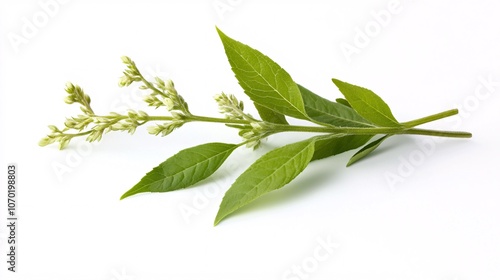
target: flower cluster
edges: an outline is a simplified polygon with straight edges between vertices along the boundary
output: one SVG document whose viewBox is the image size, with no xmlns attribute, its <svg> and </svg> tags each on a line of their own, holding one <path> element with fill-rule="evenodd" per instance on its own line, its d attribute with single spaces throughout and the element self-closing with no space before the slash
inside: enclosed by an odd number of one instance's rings
<svg viewBox="0 0 500 280">
<path fill-rule="evenodd" d="M 91 107 L 90 106 L 91 101 L 90 97 L 86 94 L 85 94 L 83 90 L 80 86 L 67 82 L 65 90 L 68 94 L 65 99 L 64 98 L 65 103 L 69 104 L 78 103 L 82 105 L 81 109 L 84 114 L 92 114 L 94 113 Z"/>
<path fill-rule="evenodd" d="M 224 93 L 221 93 L 214 96 L 214 98 L 217 103 L 219 107 L 219 112 L 224 115 L 229 119 L 237 119 L 241 120 L 246 119 L 255 120 L 248 114 L 244 114 L 244 106 L 243 102 L 238 100 L 234 95 L 228 95 Z"/>
<path fill-rule="evenodd" d="M 68 82 L 65 89 L 68 94 L 65 99 L 66 104 L 78 103 L 82 106 L 80 108 L 83 113 L 66 119 L 63 130 L 50 124 L 50 133 L 39 142 L 39 146 L 45 146 L 53 143 L 58 142 L 60 149 L 64 149 L 74 137 L 85 136 L 87 141 L 92 142 L 101 140 L 103 134 L 113 131 L 125 131 L 132 134 L 136 131 L 137 127 L 151 121 L 165 121 L 164 123 L 155 125 L 148 128 L 148 132 L 154 135 L 167 135 L 184 124 L 187 116 L 192 116 L 185 101 L 178 93 L 171 80 L 164 81 L 156 76 L 154 82 L 150 82 L 145 79 L 137 68 L 135 63 L 129 58 L 125 56 L 121 58 L 127 69 L 123 72 L 124 76 L 120 78 L 119 85 L 122 87 L 128 86 L 135 82 L 142 82 L 140 89 L 149 91 L 144 97 L 144 101 L 150 106 L 157 107 L 164 106 L 170 112 L 171 116 L 164 116 L 150 117 L 146 112 L 130 110 L 124 115 L 112 112 L 107 115 L 96 115 L 90 105 L 91 99 L 80 86 Z"/>
<path fill-rule="evenodd" d="M 148 106 L 157 108 L 164 107 L 169 111 L 172 116 L 173 120 L 162 124 L 157 124 L 154 126 L 148 128 L 148 133 L 155 135 L 160 135 L 165 136 L 171 133 L 175 129 L 181 127 L 185 122 L 184 120 L 186 116 L 191 116 L 188 105 L 183 98 L 177 91 L 172 80 L 164 80 L 158 77 L 154 77 L 154 82 L 150 82 L 145 79 L 137 68 L 135 63 L 129 57 L 123 56 L 122 60 L 128 68 L 123 72 L 124 76 L 120 80 L 119 86 L 123 87 L 128 86 L 134 82 L 142 82 L 140 89 L 150 91 L 142 98 Z"/>
<path fill-rule="evenodd" d="M 180 112 L 186 115 L 190 115 L 188 105 L 185 101 L 182 96 L 180 96 L 175 88 L 173 81 L 169 80 L 165 81 L 160 78 L 156 77 L 154 85 L 156 87 L 150 95 L 145 97 L 144 99 L 150 106 L 154 106 L 158 107 L 156 103 L 161 100 L 157 98 L 160 97 L 163 99 L 161 101 L 166 108 L 169 112 L 175 111 Z M 155 99 L 156 104 L 149 103 L 150 99 Z"/>
<path fill-rule="evenodd" d="M 64 149 L 69 143 L 72 138 L 87 135 L 86 140 L 90 142 L 100 141 L 104 133 L 107 133 L 111 131 L 126 131 L 133 135 L 137 127 L 148 121 L 148 114 L 142 111 L 137 111 L 129 110 L 128 115 L 121 115 L 113 112 L 106 116 L 99 116 L 79 115 L 76 117 L 68 118 L 65 123 L 65 128 L 61 130 L 51 124 L 48 128 L 52 131 L 38 143 L 43 146 L 57 142 L 60 144 L 60 149 Z M 83 129 L 90 124 L 95 124 L 87 131 L 82 132 Z M 78 131 L 75 133 L 71 133 L 71 130 Z"/>
<path fill-rule="evenodd" d="M 62 150 L 69 144 L 70 140 L 75 136 L 71 136 L 66 134 L 55 126 L 54 125 L 50 125 L 48 126 L 51 132 L 45 137 L 40 140 L 39 143 L 40 146 L 44 146 L 57 142 L 59 142 L 59 148 Z"/>
<path fill-rule="evenodd" d="M 246 147 L 251 148 L 257 149 L 261 144 L 263 140 L 271 134 L 270 130 L 268 126 L 265 122 L 252 122 L 249 127 L 247 126 L 239 130 L 239 135 L 246 141 Z"/>
<path fill-rule="evenodd" d="M 162 124 L 156 124 L 155 126 L 151 126 L 147 128 L 148 132 L 153 135 L 157 135 L 161 134 L 161 136 L 165 136 L 169 134 L 175 130 L 175 129 L 180 127 L 185 123 L 182 121 L 173 121 L 171 122 L 166 122 Z"/>
<path fill-rule="evenodd" d="M 135 82 L 140 82 L 140 89 L 145 92 L 143 99 L 148 106 L 157 108 L 165 107 L 171 116 L 151 116 L 143 111 L 129 110 L 125 115 L 112 112 L 106 115 L 96 115 L 90 105 L 91 99 L 80 86 L 68 83 L 65 90 L 68 94 L 65 99 L 66 103 L 71 104 L 76 103 L 80 104 L 82 113 L 66 119 L 63 130 L 50 124 L 50 133 L 40 141 L 39 145 L 44 146 L 58 142 L 60 149 L 64 149 L 74 137 L 85 136 L 88 142 L 100 141 L 104 134 L 113 131 L 123 131 L 133 134 L 138 127 L 148 122 L 159 122 L 147 128 L 148 132 L 153 135 L 166 136 L 186 123 L 192 121 L 222 122 L 231 127 L 236 128 L 248 147 L 258 147 L 263 139 L 271 134 L 273 125 L 256 119 L 244 112 L 244 104 L 234 96 L 222 93 L 215 96 L 220 112 L 225 115 L 225 119 L 220 118 L 202 117 L 191 114 L 188 105 L 182 96 L 178 94 L 173 82 L 156 77 L 150 81 L 145 78 L 138 69 L 135 62 L 125 55 L 122 60 L 126 67 L 119 81 L 120 87 L 126 87 Z"/>
<path fill-rule="evenodd" d="M 148 121 L 148 114 L 145 112 L 140 110 L 136 111 L 133 110 L 129 110 L 126 116 L 115 113 L 111 113 L 109 118 L 102 118 L 101 122 L 103 128 L 109 131 L 127 131 L 128 133 L 133 134 L 137 127 Z"/>
<path fill-rule="evenodd" d="M 233 95 L 228 95 L 224 93 L 213 96 L 219 107 L 219 112 L 225 115 L 226 118 L 230 120 L 240 120 L 248 122 L 248 124 L 242 125 L 237 125 L 231 126 L 240 129 L 239 134 L 245 141 L 247 147 L 253 147 L 254 149 L 259 147 L 262 139 L 266 138 L 269 134 L 268 124 L 267 124 L 252 117 L 251 115 L 244 112 L 244 103 L 240 101 Z"/>
<path fill-rule="evenodd" d="M 125 75 L 120 78 L 119 85 L 120 87 L 124 87 L 128 86 L 134 82 L 139 82 L 143 80 L 143 78 L 135 64 L 135 62 L 130 59 L 130 58 L 126 56 L 122 56 L 121 58 L 123 63 L 127 66 L 127 69 L 122 73 Z"/>
<path fill-rule="evenodd" d="M 68 82 L 65 89 L 68 94 L 64 100 L 68 104 L 78 103 L 82 105 L 80 108 L 83 114 L 68 118 L 64 123 L 64 128 L 60 129 L 53 125 L 49 125 L 50 133 L 38 143 L 42 146 L 58 142 L 60 149 L 64 149 L 74 137 L 83 136 L 87 136 L 86 140 L 90 142 L 99 141 L 104 133 L 111 131 L 126 131 L 132 134 L 135 132 L 136 128 L 149 118 L 146 112 L 129 110 L 128 114 L 124 115 L 113 112 L 106 116 L 100 116 L 96 115 L 90 105 L 91 99 L 80 86 Z M 90 124 L 94 124 L 88 131 L 84 131 Z"/>
</svg>

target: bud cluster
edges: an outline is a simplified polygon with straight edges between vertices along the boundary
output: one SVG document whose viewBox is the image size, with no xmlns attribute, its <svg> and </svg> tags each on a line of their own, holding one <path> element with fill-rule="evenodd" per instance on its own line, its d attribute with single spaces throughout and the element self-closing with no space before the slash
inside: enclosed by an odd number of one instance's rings
<svg viewBox="0 0 500 280">
<path fill-rule="evenodd" d="M 134 82 L 138 82 L 142 80 L 142 76 L 136 66 L 134 61 L 132 61 L 129 57 L 125 56 L 121 57 L 123 63 L 127 66 L 127 69 L 123 72 L 124 76 L 121 77 L 119 82 L 119 86 L 122 87 L 126 87 L 133 83 Z"/>
<path fill-rule="evenodd" d="M 188 108 L 188 105 L 183 98 L 177 91 L 172 80 L 164 80 L 156 76 L 154 83 L 145 83 L 142 88 L 152 90 L 149 94 L 144 96 L 143 100 L 150 106 L 157 108 L 163 106 L 170 112 L 173 120 L 162 124 L 157 124 L 147 128 L 148 132 L 153 135 L 159 135 L 166 136 L 184 124 L 187 116 L 192 116 Z"/>
<path fill-rule="evenodd" d="M 65 128 L 61 130 L 55 126 L 49 124 L 50 133 L 38 143 L 41 147 L 58 141 L 60 149 L 64 149 L 74 137 L 87 135 L 86 141 L 92 142 L 101 140 L 103 134 L 112 131 L 126 131 L 133 134 L 138 126 L 148 121 L 149 115 L 142 111 L 136 111 L 130 110 L 126 115 L 122 115 L 113 112 L 106 116 L 86 115 L 79 115 L 75 117 L 67 118 L 64 124 Z M 95 124 L 88 131 L 82 132 L 89 124 Z M 78 132 L 74 133 L 69 133 L 73 130 Z"/>
<path fill-rule="evenodd" d="M 91 100 L 89 96 L 84 93 L 83 89 L 80 86 L 67 82 L 65 90 L 68 94 L 65 99 L 64 98 L 65 103 L 69 104 L 78 103 L 82 105 L 81 110 L 86 114 L 93 114 L 93 110 L 90 106 Z"/>
<path fill-rule="evenodd" d="M 154 135 L 158 135 L 161 134 L 161 136 L 165 136 L 169 134 L 174 130 L 177 128 L 181 127 L 184 123 L 183 121 L 173 121 L 171 122 L 166 122 L 162 124 L 157 124 L 153 126 L 148 127 L 147 130 L 150 134 Z"/>
<path fill-rule="evenodd" d="M 249 124 L 251 125 L 250 126 L 246 126 L 240 129 L 239 134 L 245 141 L 246 143 L 246 147 L 251 148 L 257 149 L 260 145 L 262 140 L 264 139 L 271 134 L 269 129 L 266 123 L 262 122 L 253 122 Z"/>
<path fill-rule="evenodd" d="M 269 130 L 266 124 L 258 120 L 254 119 L 251 115 L 244 112 L 244 105 L 242 101 L 240 101 L 232 94 L 228 95 L 224 93 L 221 93 L 214 96 L 214 100 L 215 99 L 219 107 L 219 112 L 225 115 L 226 118 L 232 120 L 245 120 L 249 122 L 249 125 L 239 126 L 233 126 L 240 129 L 239 134 L 245 141 L 247 147 L 252 147 L 255 149 L 259 147 L 262 139 L 263 139 L 269 135 Z"/>
<path fill-rule="evenodd" d="M 147 105 L 155 108 L 164 107 L 169 111 L 170 116 L 149 116 L 146 112 L 130 110 L 125 114 L 112 112 L 107 115 L 96 115 L 90 105 L 91 99 L 80 86 L 67 82 L 66 89 L 67 95 L 64 101 L 69 104 L 77 103 L 81 105 L 80 109 L 84 113 L 66 119 L 63 130 L 53 125 L 49 126 L 50 133 L 40 141 L 39 145 L 44 146 L 58 142 L 60 149 L 64 149 L 74 137 L 85 136 L 88 142 L 100 141 L 103 135 L 111 131 L 125 131 L 132 134 L 136 131 L 137 127 L 151 121 L 162 122 L 147 128 L 149 134 L 166 136 L 187 122 L 193 121 L 226 122 L 228 126 L 239 129 L 239 134 L 244 140 L 247 146 L 257 148 L 263 139 L 271 134 L 272 128 L 268 123 L 255 119 L 251 115 L 244 112 L 243 102 L 238 100 L 235 96 L 222 93 L 215 96 L 220 112 L 225 115 L 226 120 L 207 117 L 202 117 L 191 114 L 189 110 L 188 105 L 182 96 L 178 94 L 173 82 L 156 77 L 150 81 L 145 79 L 134 63 L 129 57 L 123 56 L 122 61 L 126 66 L 118 85 L 125 88 L 135 82 L 141 82 L 139 89 L 147 91 L 143 99 Z"/>
<path fill-rule="evenodd" d="M 158 77 L 154 77 L 154 82 L 150 82 L 145 79 L 137 68 L 135 62 L 128 57 L 125 56 L 121 58 L 123 62 L 128 68 L 123 72 L 124 76 L 120 80 L 119 85 L 123 87 L 129 85 L 134 82 L 142 81 L 144 83 L 139 88 L 143 90 L 149 90 L 151 91 L 142 98 L 148 106 L 155 107 L 155 108 L 164 107 L 170 112 L 174 120 L 173 122 L 167 122 L 163 124 L 158 124 L 148 128 L 148 133 L 155 135 L 161 134 L 163 136 L 167 135 L 177 128 L 183 125 L 185 116 L 190 116 L 188 105 L 183 98 L 177 91 L 172 80 L 164 80 Z M 133 125 L 133 123 L 128 123 L 129 127 Z"/>
<path fill-rule="evenodd" d="M 251 117 L 251 115 L 244 113 L 244 105 L 242 101 L 240 101 L 232 94 L 228 95 L 224 93 L 221 93 L 214 96 L 214 98 L 217 103 L 219 107 L 219 112 L 225 115 L 227 119 L 240 120 L 246 120 L 255 121 L 255 119 Z"/>
<path fill-rule="evenodd" d="M 164 98 L 163 103 L 169 111 L 179 111 L 189 116 L 189 113 L 188 105 L 185 101 L 181 95 L 179 95 L 176 89 L 172 80 L 165 81 L 157 77 L 155 79 L 155 85 L 161 92 L 161 94 Z"/>
</svg>

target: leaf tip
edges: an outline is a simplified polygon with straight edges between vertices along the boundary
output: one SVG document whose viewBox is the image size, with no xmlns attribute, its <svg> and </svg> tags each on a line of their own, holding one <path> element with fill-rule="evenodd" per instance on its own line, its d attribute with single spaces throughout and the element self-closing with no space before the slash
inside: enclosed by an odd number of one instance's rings
<svg viewBox="0 0 500 280">
<path fill-rule="evenodd" d="M 136 194 L 138 193 L 134 191 L 134 188 L 133 188 L 129 190 L 123 194 L 120 198 L 120 200 L 122 200 L 126 198 L 135 194 Z"/>
<path fill-rule="evenodd" d="M 227 37 L 227 36 L 221 29 L 220 30 L 218 26 L 215 26 L 216 30 L 218 34 L 221 39 Z"/>
<path fill-rule="evenodd" d="M 332 78 L 332 82 L 334 83 L 336 87 L 340 89 L 346 85 L 346 83 L 338 79 L 334 78 Z M 342 93 L 342 90 L 341 91 Z"/>
<path fill-rule="evenodd" d="M 214 221 L 214 227 L 218 225 L 228 214 L 229 213 L 226 213 L 222 214 L 220 208 L 219 210 Z"/>
<path fill-rule="evenodd" d="M 332 82 L 336 85 L 339 86 L 337 85 L 343 83 L 343 82 L 335 78 L 332 78 Z"/>
<path fill-rule="evenodd" d="M 120 198 L 120 200 L 122 200 L 127 197 L 130 196 L 128 193 L 124 193 Z"/>
<path fill-rule="evenodd" d="M 356 155 L 352 157 L 351 157 L 348 162 L 347 161 L 346 167 L 349 167 L 360 160 L 362 158 L 360 157 L 356 157 Z"/>
</svg>

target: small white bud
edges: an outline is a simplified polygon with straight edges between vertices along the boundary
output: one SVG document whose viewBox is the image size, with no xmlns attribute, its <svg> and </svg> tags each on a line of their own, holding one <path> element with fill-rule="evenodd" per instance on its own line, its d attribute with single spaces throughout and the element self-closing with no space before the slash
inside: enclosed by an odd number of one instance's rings
<svg viewBox="0 0 500 280">
<path fill-rule="evenodd" d="M 127 130 L 131 127 L 130 126 L 124 123 L 115 123 L 117 124 L 113 124 L 110 128 L 112 130 Z"/>
<path fill-rule="evenodd" d="M 176 120 L 184 120 L 185 118 L 185 117 L 182 113 L 174 111 L 171 112 L 172 117 Z"/>
<path fill-rule="evenodd" d="M 138 113 L 138 117 L 144 119 L 142 118 L 147 118 L 148 116 L 149 115 L 145 112 L 141 110 L 139 110 Z"/>
<path fill-rule="evenodd" d="M 224 98 L 224 94 L 222 93 L 214 95 L 214 98 L 217 103 L 221 102 Z"/>
<path fill-rule="evenodd" d="M 166 136 L 171 133 L 173 132 L 173 131 L 176 127 L 172 125 L 167 125 L 167 127 L 161 131 L 162 135 L 162 137 Z"/>
<path fill-rule="evenodd" d="M 261 124 L 256 122 L 253 122 L 249 124 L 253 127 L 252 128 L 258 131 L 262 130 L 263 128 Z"/>
<path fill-rule="evenodd" d="M 62 138 L 61 137 L 59 145 L 59 149 L 62 150 L 67 147 L 70 141 L 70 138 L 66 137 Z"/>
<path fill-rule="evenodd" d="M 73 93 L 75 89 L 75 87 L 71 82 L 67 82 L 66 85 L 65 91 L 69 93 Z"/>
<path fill-rule="evenodd" d="M 42 146 L 46 146 L 55 142 L 55 138 L 51 137 L 46 137 L 42 139 L 38 142 L 39 146 L 44 147 Z"/>
<path fill-rule="evenodd" d="M 133 81 L 130 77 L 131 76 L 125 75 L 121 77 L 119 81 L 119 86 L 122 87 L 126 87 L 130 85 Z"/>
<path fill-rule="evenodd" d="M 101 140 L 103 132 L 103 130 L 96 130 L 96 127 L 94 127 L 94 129 L 89 135 L 86 139 L 86 140 L 90 142 L 99 141 Z"/>
<path fill-rule="evenodd" d="M 245 132 L 241 135 L 243 138 L 248 140 L 254 137 L 256 135 L 252 132 L 254 131 L 247 131 L 249 132 Z"/>
<path fill-rule="evenodd" d="M 163 85 L 165 85 L 165 89 L 168 91 L 173 93 L 176 92 L 175 87 L 173 81 L 169 79 L 170 80 L 167 80 L 165 84 Z"/>
<path fill-rule="evenodd" d="M 169 111 L 174 109 L 175 105 L 175 104 L 172 99 L 168 98 L 164 98 L 163 100 L 163 104 L 167 107 L 167 111 L 168 109 Z"/>
<path fill-rule="evenodd" d="M 133 134 L 135 133 L 137 127 L 135 126 L 131 126 L 130 128 L 129 126 L 128 133 Z"/>
<path fill-rule="evenodd" d="M 143 97 L 143 101 L 149 104 L 153 103 L 155 100 L 156 99 L 152 96 L 150 95 L 146 95 Z"/>
<path fill-rule="evenodd" d="M 69 95 L 65 97 L 64 102 L 68 104 L 73 104 L 75 101 L 73 97 L 73 95 Z"/>
<path fill-rule="evenodd" d="M 124 64 L 128 64 L 127 65 L 132 63 L 132 60 L 127 56 L 122 56 L 121 59 Z"/>
<path fill-rule="evenodd" d="M 73 128 L 79 123 L 77 122 L 73 119 L 69 119 L 69 118 L 64 122 L 66 123 L 64 123 L 67 128 Z"/>
<path fill-rule="evenodd" d="M 131 110 L 129 110 L 128 113 L 128 117 L 131 119 L 137 119 L 138 115 L 135 111 Z"/>
<path fill-rule="evenodd" d="M 159 77 L 155 77 L 156 84 L 157 84 L 159 88 L 165 88 L 165 82 L 161 79 Z"/>
<path fill-rule="evenodd" d="M 60 131 L 57 127 L 53 125 L 50 125 L 48 126 L 52 133 L 55 133 Z"/>
<path fill-rule="evenodd" d="M 154 125 L 156 126 L 151 126 L 147 127 L 147 130 L 149 134 L 158 135 L 161 131 L 161 127 L 158 125 Z"/>
<path fill-rule="evenodd" d="M 96 123 L 108 123 L 109 121 L 107 118 L 103 117 L 95 117 L 94 120 Z"/>
</svg>

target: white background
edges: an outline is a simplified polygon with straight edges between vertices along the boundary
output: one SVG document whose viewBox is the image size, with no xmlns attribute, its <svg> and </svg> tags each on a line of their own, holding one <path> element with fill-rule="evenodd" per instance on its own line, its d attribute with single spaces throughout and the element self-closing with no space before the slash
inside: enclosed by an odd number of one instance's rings
<svg viewBox="0 0 500 280">
<path fill-rule="evenodd" d="M 25 1 L 3 0 L 0 5 L 0 36 L 1 205 L 0 209 L 2 224 L 6 223 L 6 176 L 8 163 L 18 164 L 18 261 L 16 274 L 6 271 L 7 227 L 0 226 L 1 256 L 0 279 L 100 279 L 111 280 L 182 279 L 335 279 L 347 280 L 376 279 L 439 280 L 500 279 L 500 192 L 498 132 L 500 116 L 500 22 L 498 1 L 379 1 L 237 1 L 233 0 L 181 1 Z M 118 89 L 117 83 L 123 69 L 119 56 L 129 55 L 148 76 L 157 75 L 173 79 L 178 90 L 197 114 L 218 115 L 212 96 L 224 90 L 248 101 L 234 78 L 217 35 L 215 25 L 230 36 L 264 52 L 286 69 L 296 81 L 327 98 L 341 97 L 329 79 L 333 77 L 370 88 L 383 97 L 401 122 L 457 107 L 462 111 L 459 117 L 430 124 L 425 127 L 471 131 L 475 137 L 465 140 L 448 140 L 437 144 L 429 138 L 414 136 L 392 137 L 372 156 L 346 169 L 345 164 L 354 151 L 313 163 L 296 180 L 281 190 L 271 193 L 213 227 L 213 220 L 225 191 L 240 172 L 268 150 L 306 136 L 293 134 L 272 137 L 260 151 L 238 149 L 213 177 L 195 187 L 170 193 L 137 195 L 120 202 L 119 197 L 153 167 L 183 148 L 210 141 L 239 142 L 235 132 L 220 125 L 189 124 L 165 138 L 149 136 L 142 127 L 133 137 L 123 133 L 108 133 L 100 143 L 89 145 L 78 139 L 62 152 L 55 146 L 40 148 L 37 143 L 48 131 L 47 124 L 63 125 L 64 118 L 78 113 L 78 107 L 63 103 L 65 82 L 70 81 L 81 85 L 92 98 L 94 110 L 101 113 L 144 108 L 135 88 Z M 376 16 L 389 13 L 383 24 L 376 22 Z M 348 44 L 357 51 L 349 56 L 343 50 Z M 322 244 L 329 241 L 335 243 L 327 251 Z M 483 80 L 491 80 L 486 88 Z"/>
</svg>

